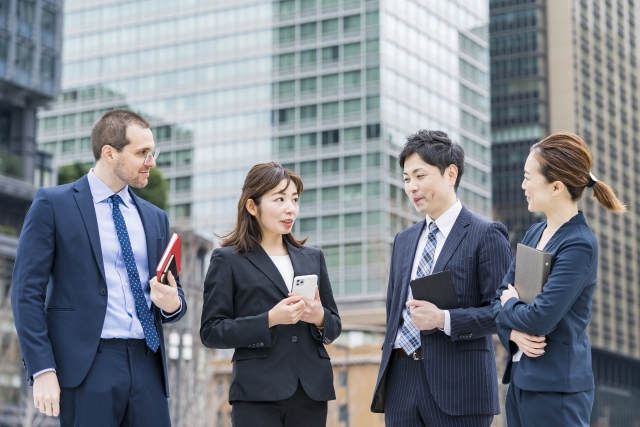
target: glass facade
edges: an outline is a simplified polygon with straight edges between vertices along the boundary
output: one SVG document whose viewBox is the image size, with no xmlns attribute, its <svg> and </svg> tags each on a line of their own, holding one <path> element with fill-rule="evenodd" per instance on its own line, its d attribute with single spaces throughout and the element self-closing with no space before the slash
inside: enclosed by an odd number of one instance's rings
<svg viewBox="0 0 640 427">
<path fill-rule="evenodd" d="M 90 3 L 70 0 L 65 5 L 63 94 L 51 109 L 41 110 L 38 143 L 56 156 L 58 165 L 93 161 L 88 140 L 90 127 L 101 113 L 120 106 L 135 109 L 151 120 L 157 145 L 163 150 L 156 163 L 170 181 L 169 212 L 172 224 L 187 227 L 209 238 L 233 226 L 242 181 L 254 163 L 276 160 L 300 174 L 305 184 L 299 219 L 294 230 L 298 237 L 309 236 L 308 244 L 323 248 L 337 299 L 343 308 L 383 308 L 391 247 L 395 233 L 420 220 L 405 195 L 397 156 L 407 135 L 424 128 L 444 130 L 464 146 L 467 156 L 466 169 L 458 195 L 464 204 L 476 213 L 491 217 L 488 39 L 488 4 L 485 0 L 462 6 L 456 1 L 286 0 L 273 2 L 247 1 L 233 6 L 223 1 L 94 1 Z"/>
</svg>

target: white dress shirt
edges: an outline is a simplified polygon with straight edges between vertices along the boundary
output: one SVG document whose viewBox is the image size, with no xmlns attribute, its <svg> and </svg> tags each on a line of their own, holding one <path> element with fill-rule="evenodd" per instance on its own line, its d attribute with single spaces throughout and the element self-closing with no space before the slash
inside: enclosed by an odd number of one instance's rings
<svg viewBox="0 0 640 427">
<path fill-rule="evenodd" d="M 453 227 L 462 209 L 461 201 L 457 200 L 455 204 L 442 214 L 435 222 L 438 228 L 436 236 L 436 247 L 434 255 L 433 266 L 434 268 L 445 242 Z M 414 259 L 411 275 L 411 281 L 416 278 L 419 263 L 427 243 L 429 231 L 429 225 L 433 221 L 427 214 L 426 219 L 426 224 L 419 239 Z M 445 334 L 450 335 L 451 331 L 450 315 L 448 310 L 443 310 L 445 315 L 444 330 Z M 394 344 L 394 348 L 400 348 L 398 339 L 401 333 L 402 327 L 400 327 Z M 409 301 L 409 293 L 407 293 L 407 301 Z"/>
<path fill-rule="evenodd" d="M 292 290 L 294 275 L 294 271 L 289 255 L 283 256 L 269 256 L 274 263 L 278 269 L 283 278 L 283 279 L 290 293 Z"/>
</svg>

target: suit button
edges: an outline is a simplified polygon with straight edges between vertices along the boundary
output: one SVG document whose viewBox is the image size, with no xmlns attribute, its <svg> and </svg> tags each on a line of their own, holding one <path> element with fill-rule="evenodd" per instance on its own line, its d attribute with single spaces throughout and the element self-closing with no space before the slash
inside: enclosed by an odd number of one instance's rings
<svg viewBox="0 0 640 427">
<path fill-rule="evenodd" d="M 297 338 L 298 340 L 297 336 L 293 335 L 295 336 L 292 336 L 291 340 L 293 341 L 291 342 L 295 342 L 293 343 L 297 342 Z"/>
<path fill-rule="evenodd" d="M 107 292 L 106 293 L 106 288 L 105 290 L 104 288 L 100 290 L 100 294 L 103 296 L 105 296 Z"/>
</svg>

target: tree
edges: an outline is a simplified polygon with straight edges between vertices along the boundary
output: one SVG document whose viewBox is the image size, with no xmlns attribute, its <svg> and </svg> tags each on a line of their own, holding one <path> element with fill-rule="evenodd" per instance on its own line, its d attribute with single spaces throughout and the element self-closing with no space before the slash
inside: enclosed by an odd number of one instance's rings
<svg viewBox="0 0 640 427">
<path fill-rule="evenodd" d="M 168 182 L 164 178 L 160 170 L 156 168 L 152 168 L 149 175 L 148 184 L 146 187 L 139 189 L 132 188 L 133 192 L 138 196 L 161 209 L 166 210 L 167 204 Z M 58 185 L 74 182 L 87 173 L 91 168 L 93 164 L 87 164 L 76 162 L 74 164 L 62 166 L 58 168 Z"/>
</svg>

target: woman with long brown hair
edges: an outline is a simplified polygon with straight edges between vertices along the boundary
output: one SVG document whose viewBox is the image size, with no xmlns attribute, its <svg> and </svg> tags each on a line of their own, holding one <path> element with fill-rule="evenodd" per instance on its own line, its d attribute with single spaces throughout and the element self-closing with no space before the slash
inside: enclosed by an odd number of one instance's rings
<svg viewBox="0 0 640 427">
<path fill-rule="evenodd" d="M 585 190 L 590 190 L 601 205 L 612 212 L 623 213 L 627 209 L 617 198 L 611 188 L 591 174 L 593 160 L 586 144 L 579 136 L 571 133 L 556 133 L 533 145 L 524 167 L 524 179 L 522 186 L 531 212 L 543 212 L 548 220 L 532 226 L 523 239 L 522 244 L 551 254 L 551 271 L 542 291 L 530 305 L 522 301 L 513 285 L 515 276 L 515 260 L 497 292 L 492 307 L 500 339 L 509 354 L 503 383 L 510 384 L 506 402 L 507 420 L 509 427 L 552 426 L 589 426 L 594 394 L 594 381 L 591 363 L 591 351 L 586 329 L 591 317 L 592 300 L 597 280 L 598 262 L 598 243 L 577 205 Z"/>
<path fill-rule="evenodd" d="M 222 238 L 221 247 L 214 250 L 204 284 L 204 298 L 200 333 L 203 344 L 208 348 L 234 349 L 232 378 L 228 398 L 232 406 L 232 424 L 236 427 L 322 426 L 326 425 L 327 401 L 335 399 L 331 362 L 324 345 L 333 342 L 341 333 L 341 323 L 333 296 L 322 250 L 304 246 L 305 240 L 296 240 L 291 231 L 299 211 L 298 200 L 304 186 L 298 175 L 276 163 L 264 163 L 253 166 L 246 177 L 238 205 L 237 221 L 234 229 Z M 317 275 L 317 290 L 314 298 L 306 299 L 293 293 L 294 277 Z"/>
</svg>

